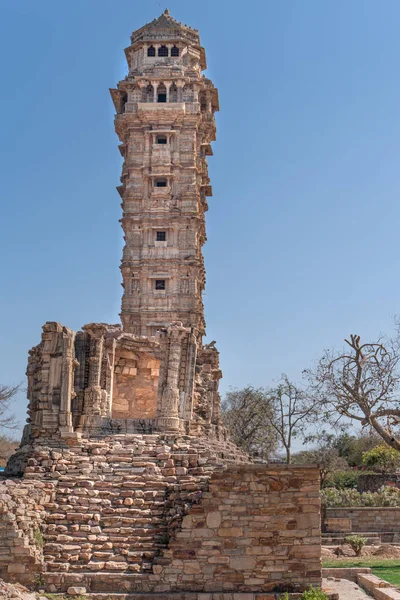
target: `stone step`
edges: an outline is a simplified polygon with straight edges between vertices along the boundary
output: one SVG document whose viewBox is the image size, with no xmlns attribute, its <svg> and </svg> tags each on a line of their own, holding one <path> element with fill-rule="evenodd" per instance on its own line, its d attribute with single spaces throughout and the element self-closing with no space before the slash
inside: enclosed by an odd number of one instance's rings
<svg viewBox="0 0 400 600">
<path fill-rule="evenodd" d="M 379 537 L 381 534 L 386 532 L 371 532 L 365 531 L 367 532 L 352 532 L 351 535 L 361 535 L 371 537 Z M 326 537 L 339 536 L 346 536 L 351 534 L 347 532 L 322 532 L 322 538 Z"/>
</svg>

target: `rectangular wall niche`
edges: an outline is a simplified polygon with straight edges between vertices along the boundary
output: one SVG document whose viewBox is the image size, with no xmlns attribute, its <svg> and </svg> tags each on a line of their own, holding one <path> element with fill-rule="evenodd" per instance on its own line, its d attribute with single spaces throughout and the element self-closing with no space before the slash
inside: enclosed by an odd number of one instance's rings
<svg viewBox="0 0 400 600">
<path fill-rule="evenodd" d="M 112 408 L 112 418 L 119 419 L 135 419 L 156 418 L 156 408 L 160 361 L 156 359 L 147 353 L 134 352 L 129 350 L 119 349 L 116 353 L 114 378 Z"/>
</svg>

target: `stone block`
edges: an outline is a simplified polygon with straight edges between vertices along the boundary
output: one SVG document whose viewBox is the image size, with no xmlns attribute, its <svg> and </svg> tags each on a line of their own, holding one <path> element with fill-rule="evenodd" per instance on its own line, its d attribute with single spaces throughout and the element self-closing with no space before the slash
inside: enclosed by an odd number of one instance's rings
<svg viewBox="0 0 400 600">
<path fill-rule="evenodd" d="M 75 586 L 70 586 L 67 590 L 67 594 L 70 594 L 68 595 L 73 596 L 86 595 L 86 591 L 87 591 L 85 587 Z"/>
</svg>

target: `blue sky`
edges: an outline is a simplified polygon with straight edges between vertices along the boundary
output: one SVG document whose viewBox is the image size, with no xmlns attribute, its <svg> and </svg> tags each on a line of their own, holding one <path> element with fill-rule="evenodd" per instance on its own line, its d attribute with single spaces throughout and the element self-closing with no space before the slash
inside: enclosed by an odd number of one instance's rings
<svg viewBox="0 0 400 600">
<path fill-rule="evenodd" d="M 214 194 L 207 217 L 208 241 L 205 247 L 207 282 L 205 297 L 208 340 L 217 340 L 224 377 L 222 386 L 269 385 L 284 371 L 298 381 L 304 368 L 311 366 L 325 347 L 340 347 L 344 336 L 353 331 L 369 337 L 391 329 L 393 315 L 400 311 L 399 249 L 400 61 L 399 0 L 255 0 L 249 5 L 233 0 L 170 0 L 168 7 L 175 18 L 199 29 L 208 60 L 208 75 L 219 89 L 221 110 L 217 117 L 217 140 L 209 165 Z M 107 90 L 127 74 L 123 50 L 128 44 L 131 32 L 159 15 L 167 6 L 156 1 L 72 0 L 66 3 L 49 0 L 2 0 L 0 4 L 0 62 L 3 86 L 0 96 L 0 196 L 1 200 L 0 273 L 0 381 L 8 385 L 24 380 L 28 349 L 40 341 L 41 327 L 46 320 L 56 320 L 76 330 L 89 321 L 117 322 L 121 294 L 119 264 L 122 246 L 120 199 L 115 187 L 119 184 L 121 161 L 113 128 L 113 107 Z M 21 393 L 15 410 L 23 424 L 26 402 Z"/>
</svg>

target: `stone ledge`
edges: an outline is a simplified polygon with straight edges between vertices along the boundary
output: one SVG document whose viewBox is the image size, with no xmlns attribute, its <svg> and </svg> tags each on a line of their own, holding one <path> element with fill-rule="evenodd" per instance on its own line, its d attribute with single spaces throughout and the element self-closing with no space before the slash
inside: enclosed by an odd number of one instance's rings
<svg viewBox="0 0 400 600">
<path fill-rule="evenodd" d="M 243 464 L 231 464 L 227 466 L 227 471 L 237 472 L 249 471 L 266 470 L 293 471 L 304 470 L 313 470 L 320 469 L 320 465 L 316 464 L 300 464 L 292 465 L 294 464 L 268 463 L 260 463 L 256 464 L 250 463 Z"/>
<path fill-rule="evenodd" d="M 283 593 L 258 593 L 238 592 L 234 593 L 230 592 L 223 593 L 219 592 L 214 593 L 194 592 L 165 592 L 161 593 L 158 592 L 154 593 L 137 593 L 133 594 L 115 593 L 88 593 L 84 594 L 85 600 L 280 600 Z M 289 600 L 299 600 L 302 593 L 288 593 Z M 326 592 L 328 596 L 329 600 L 338 600 L 338 594 L 334 593 Z M 52 598 L 56 599 L 65 600 L 65 594 L 52 594 Z"/>
<path fill-rule="evenodd" d="M 400 600 L 400 591 L 391 586 L 391 584 L 383 580 L 376 576 L 368 574 L 358 574 L 357 578 L 358 584 L 370 594 L 377 600 Z"/>
<path fill-rule="evenodd" d="M 322 568 L 322 578 L 329 578 L 346 579 L 357 583 L 357 577 L 359 573 L 366 574 L 372 574 L 371 568 L 365 567 L 353 567 L 355 568 L 337 567 L 339 568 L 333 567 L 335 568 Z"/>
</svg>

